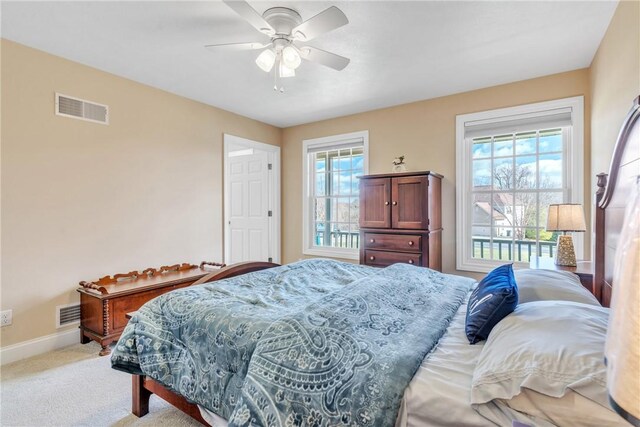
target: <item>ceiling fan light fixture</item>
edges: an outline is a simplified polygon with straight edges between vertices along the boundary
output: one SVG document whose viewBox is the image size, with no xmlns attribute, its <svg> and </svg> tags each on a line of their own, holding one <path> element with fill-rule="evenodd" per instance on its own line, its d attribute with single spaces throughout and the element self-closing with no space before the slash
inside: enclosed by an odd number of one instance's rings
<svg viewBox="0 0 640 427">
<path fill-rule="evenodd" d="M 282 61 L 286 67 L 296 70 L 300 66 L 301 62 L 301 58 L 300 54 L 294 46 L 290 45 L 285 47 L 282 51 Z"/>
<path fill-rule="evenodd" d="M 281 61 L 279 64 L 279 75 L 281 78 L 294 77 L 295 77 L 295 69 L 289 67 Z"/>
<path fill-rule="evenodd" d="M 270 37 L 270 42 L 253 42 L 212 44 L 204 46 L 210 50 L 233 51 L 256 50 L 260 52 L 255 61 L 259 68 L 268 73 L 273 72 L 274 84 L 274 90 L 284 92 L 284 87 L 278 85 L 280 78 L 294 77 L 296 69 L 300 66 L 303 59 L 312 62 L 340 71 L 349 64 L 349 59 L 314 47 L 295 44 L 299 42 L 305 43 L 310 40 L 348 24 L 349 22 L 346 16 L 338 7 L 332 6 L 304 21 L 297 11 L 289 7 L 272 7 L 259 14 L 246 0 L 221 0 L 259 32 Z"/>
<path fill-rule="evenodd" d="M 266 49 L 258 56 L 255 62 L 262 70 L 266 72 L 270 72 L 274 65 L 275 64 L 276 56 L 275 52 L 271 49 Z"/>
<path fill-rule="evenodd" d="M 302 58 L 306 58 L 310 55 L 311 51 L 309 47 L 304 46 L 298 49 Z"/>
</svg>

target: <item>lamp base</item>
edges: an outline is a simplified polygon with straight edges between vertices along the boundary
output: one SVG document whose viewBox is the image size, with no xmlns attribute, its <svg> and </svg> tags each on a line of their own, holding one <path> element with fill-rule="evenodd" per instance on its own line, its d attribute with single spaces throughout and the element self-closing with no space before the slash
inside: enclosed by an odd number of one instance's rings
<svg viewBox="0 0 640 427">
<path fill-rule="evenodd" d="M 556 265 L 563 266 L 577 266 L 575 252 L 573 243 L 571 235 L 562 235 L 558 237 L 557 252 L 555 262 Z"/>
</svg>

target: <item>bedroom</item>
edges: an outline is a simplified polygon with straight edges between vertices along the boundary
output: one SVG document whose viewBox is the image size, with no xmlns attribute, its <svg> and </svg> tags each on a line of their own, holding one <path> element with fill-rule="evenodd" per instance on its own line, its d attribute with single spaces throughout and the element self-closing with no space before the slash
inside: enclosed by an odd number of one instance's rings
<svg viewBox="0 0 640 427">
<path fill-rule="evenodd" d="M 433 170 L 443 175 L 442 206 L 443 226 L 442 271 L 481 278 L 482 274 L 456 270 L 456 115 L 582 96 L 584 100 L 583 204 L 588 225 L 594 222 L 592 202 L 596 173 L 607 171 L 619 129 L 639 90 L 638 1 L 592 3 L 597 12 L 573 4 L 590 25 L 588 32 L 576 22 L 565 34 L 585 43 L 558 52 L 569 69 L 542 68 L 541 74 L 529 74 L 525 66 L 504 68 L 513 76 L 506 80 L 486 80 L 474 87 L 463 86 L 472 75 L 446 73 L 430 85 L 432 61 L 411 70 L 411 61 L 393 70 L 410 74 L 410 78 L 376 74 L 366 79 L 350 72 L 364 73 L 361 64 L 381 66 L 371 45 L 359 45 L 367 4 L 336 3 L 347 15 L 351 23 L 314 41 L 316 46 L 351 58 L 352 63 L 340 72 L 305 63 L 282 95 L 272 92 L 273 81 L 254 65 L 252 53 L 219 54 L 202 49 L 208 43 L 245 41 L 256 32 L 223 4 L 197 3 L 168 18 L 168 12 L 138 4 L 130 14 L 125 3 L 106 3 L 69 5 L 56 14 L 56 3 L 2 4 L 2 310 L 12 310 L 12 324 L 1 329 L 3 364 L 78 343 L 78 324 L 56 329 L 56 307 L 78 303 L 77 282 L 116 273 L 178 262 L 224 261 L 223 162 L 223 133 L 281 147 L 281 244 L 280 263 L 287 264 L 304 257 L 302 199 L 302 141 L 365 130 L 369 132 L 369 173 L 390 173 L 392 159 L 405 154 L 409 170 Z M 193 74 L 211 74 L 211 103 L 193 101 L 201 96 L 189 70 L 177 66 L 155 75 L 142 65 L 164 70 L 168 59 L 144 51 L 164 32 L 175 38 L 171 49 L 193 49 L 193 56 L 176 56 L 177 60 L 199 60 Z M 56 92 L 109 106 L 109 126 L 54 115 L 54 96 Z M 461 49 L 450 53 L 455 64 L 487 72 L 487 61 Z M 393 95 L 394 83 L 414 81 L 423 73 L 425 83 Z M 333 5 L 295 4 L 306 18 Z M 583 233 L 582 259 L 593 259 L 591 233 Z M 400 60 L 408 57 L 402 49 L 382 42 L 379 33 L 374 39 Z M 299 119 L 295 125 L 285 124 L 286 116 L 315 110 L 317 115 Z M 436 33 L 430 33 L 426 46 L 432 48 L 448 42 Z M 311 93 L 319 108 L 301 109 L 301 100 Z M 337 102 L 343 94 L 325 91 L 333 85 L 342 90 L 352 110 Z M 396 16 L 388 12 L 389 19 L 409 19 L 411 2 Z M 118 38 L 90 29 L 110 25 Z M 523 56 L 511 51 L 511 64 L 524 65 Z M 255 77 L 249 81 L 230 78 L 239 71 Z M 235 101 L 256 112 L 251 115 L 231 106 Z M 299 112 L 281 105 L 296 98 Z M 352 94 L 342 86 L 342 79 L 353 80 Z M 446 86 L 450 92 L 421 94 Z M 201 32 L 192 38 L 187 34 L 191 26 Z M 245 84 L 261 97 L 248 97 Z M 163 74 L 169 75 L 169 87 L 163 90 Z M 254 119 L 270 115 L 271 125 Z M 485 39 L 484 49 L 500 49 Z M 268 6 L 257 2 L 252 5 L 261 12 Z M 448 77 L 459 80 L 459 87 L 447 83 Z M 191 96 L 173 95 L 182 91 L 191 91 Z M 98 351 L 91 342 L 91 357 Z M 147 73 L 148 80 L 133 77 Z M 128 384 L 122 393 L 128 401 Z M 356 85 L 362 78 L 368 86 Z"/>
</svg>

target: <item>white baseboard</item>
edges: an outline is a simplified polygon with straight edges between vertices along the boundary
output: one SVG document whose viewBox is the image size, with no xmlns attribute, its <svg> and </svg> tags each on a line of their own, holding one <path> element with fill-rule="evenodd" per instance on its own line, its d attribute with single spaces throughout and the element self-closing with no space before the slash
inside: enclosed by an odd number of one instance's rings
<svg viewBox="0 0 640 427">
<path fill-rule="evenodd" d="M 80 342 L 79 337 L 79 330 L 76 328 L 48 335 L 0 348 L 0 365 L 4 365 L 10 363 L 30 357 L 75 344 Z"/>
</svg>

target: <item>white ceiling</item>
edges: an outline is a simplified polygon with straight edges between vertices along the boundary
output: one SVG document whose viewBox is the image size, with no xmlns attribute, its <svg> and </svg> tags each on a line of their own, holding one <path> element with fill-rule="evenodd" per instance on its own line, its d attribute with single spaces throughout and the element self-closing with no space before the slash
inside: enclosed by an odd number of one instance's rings
<svg viewBox="0 0 640 427">
<path fill-rule="evenodd" d="M 216 1 L 180 2 L 52 2 L 1 2 L 1 33 L 2 37 L 155 87 L 281 127 L 289 126 L 571 70 L 588 67 L 612 17 L 618 1 L 475 1 L 340 1 L 334 2 L 290 1 L 249 1 L 259 13 L 274 5 L 295 8 L 305 20 L 332 5 L 338 6 L 348 16 L 349 24 L 314 40 L 308 44 L 351 58 L 351 63 L 341 72 L 306 62 L 300 67 L 295 78 L 284 80 L 286 93 L 273 92 L 273 76 L 263 72 L 255 64 L 256 51 L 214 53 L 204 48 L 205 44 L 265 40 L 263 36 L 225 5 Z"/>
</svg>

